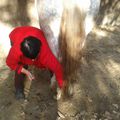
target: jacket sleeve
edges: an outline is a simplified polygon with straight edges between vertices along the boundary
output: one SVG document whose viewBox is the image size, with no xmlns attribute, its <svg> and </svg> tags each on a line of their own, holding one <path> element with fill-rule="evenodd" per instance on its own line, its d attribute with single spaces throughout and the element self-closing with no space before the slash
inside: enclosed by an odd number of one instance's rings
<svg viewBox="0 0 120 120">
<path fill-rule="evenodd" d="M 20 65 L 19 62 L 20 58 L 20 54 L 16 53 L 18 51 L 14 50 L 13 46 L 10 50 L 8 55 L 6 59 L 6 64 L 7 64 L 10 69 L 11 67 L 11 70 L 16 70 L 19 75 L 21 72 L 21 68 L 22 70 L 23 65 Z"/>
<path fill-rule="evenodd" d="M 48 60 L 47 65 L 48 69 L 49 69 L 55 74 L 56 78 L 57 81 L 60 88 L 64 87 L 63 86 L 63 72 L 62 67 L 58 60 L 53 56 L 55 55 L 50 55 Z M 51 57 L 50 58 L 50 56 L 51 56 Z"/>
</svg>

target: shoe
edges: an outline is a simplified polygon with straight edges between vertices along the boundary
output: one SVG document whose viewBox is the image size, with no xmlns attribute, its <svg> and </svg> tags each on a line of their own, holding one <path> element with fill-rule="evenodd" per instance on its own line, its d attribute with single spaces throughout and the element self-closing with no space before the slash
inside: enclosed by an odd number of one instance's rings
<svg viewBox="0 0 120 120">
<path fill-rule="evenodd" d="M 15 96 L 17 100 L 24 99 L 25 99 L 25 97 L 23 89 L 16 89 Z"/>
</svg>

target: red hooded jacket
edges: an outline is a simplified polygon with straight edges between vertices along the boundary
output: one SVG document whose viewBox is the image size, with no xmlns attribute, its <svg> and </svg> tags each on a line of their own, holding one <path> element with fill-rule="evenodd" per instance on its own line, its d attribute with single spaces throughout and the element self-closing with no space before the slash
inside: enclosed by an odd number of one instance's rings
<svg viewBox="0 0 120 120">
<path fill-rule="evenodd" d="M 13 70 L 17 70 L 18 74 L 22 73 L 21 72 L 22 67 L 25 65 L 33 65 L 39 68 L 45 68 L 50 69 L 54 74 L 55 72 L 56 79 L 60 88 L 62 87 L 63 83 L 63 75 L 62 68 L 60 64 L 56 58 L 51 51 L 49 47 L 45 37 L 43 33 L 40 29 L 34 27 L 28 26 L 21 26 L 23 27 L 19 27 L 15 28 L 10 34 L 9 37 L 13 44 L 13 45 L 10 50 L 6 60 L 7 65 Z M 41 41 L 42 45 L 40 49 L 40 52 L 37 58 L 33 61 L 30 59 L 24 56 L 20 49 L 20 45 L 24 38 L 29 37 L 27 36 L 32 36 L 37 38 Z"/>
</svg>

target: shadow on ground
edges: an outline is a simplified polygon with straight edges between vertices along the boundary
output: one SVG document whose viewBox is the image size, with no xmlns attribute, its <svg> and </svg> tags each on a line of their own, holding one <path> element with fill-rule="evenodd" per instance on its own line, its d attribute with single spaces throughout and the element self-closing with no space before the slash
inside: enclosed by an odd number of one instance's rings
<svg viewBox="0 0 120 120">
<path fill-rule="evenodd" d="M 25 1 L 21 0 L 10 0 L 12 1 L 7 0 L 3 0 L 3 1 L 0 5 L 0 12 L 1 16 L 0 17 L 0 21 L 6 24 L 8 24 L 12 25 L 12 27 L 23 25 L 29 25 L 30 23 L 30 16 L 28 14 L 28 0 L 23 0 Z"/>
<path fill-rule="evenodd" d="M 120 14 L 119 16 L 120 8 L 120 1 L 118 0 L 110 1 L 112 0 L 101 0 L 101 3 L 98 17 L 97 21 L 97 25 L 104 26 L 104 25 L 111 26 L 119 26 L 120 24 Z"/>
<path fill-rule="evenodd" d="M 32 82 L 32 83 L 27 100 L 16 100 L 14 94 L 15 93 L 14 86 L 14 82 L 13 77 L 14 79 L 14 73 L 9 71 L 9 70 L 5 65 L 0 67 L 0 105 L 0 120 L 37 120 L 41 119 L 46 120 L 55 120 L 57 117 L 57 101 L 53 99 L 53 95 L 49 87 L 49 76 L 45 75 L 47 74 L 46 71 L 39 71 L 39 73 L 37 69 L 37 73 L 36 80 Z M 40 77 L 37 77 L 38 76 Z"/>
<path fill-rule="evenodd" d="M 109 119 L 119 120 L 120 118 L 120 80 L 120 60 L 119 62 L 120 54 L 120 45 L 119 47 L 120 42 L 119 40 L 120 36 L 119 34 L 109 31 L 110 32 L 100 29 L 96 28 L 90 35 L 89 33 L 86 50 L 80 64 L 79 69 L 80 67 L 78 74 L 78 79 L 74 86 L 74 93 L 73 97 L 69 101 L 68 99 L 69 107 L 67 106 L 66 102 L 63 103 L 60 101 L 59 109 L 64 113 L 67 115 L 68 119 L 72 119 L 73 120 L 76 118 L 77 120 L 81 120 L 83 119 L 87 120 L 92 119 L 98 120 L 99 119 L 103 120 L 106 119 L 111 120 Z M 104 35 L 104 36 L 100 35 L 99 36 L 100 32 L 105 34 Z"/>
</svg>

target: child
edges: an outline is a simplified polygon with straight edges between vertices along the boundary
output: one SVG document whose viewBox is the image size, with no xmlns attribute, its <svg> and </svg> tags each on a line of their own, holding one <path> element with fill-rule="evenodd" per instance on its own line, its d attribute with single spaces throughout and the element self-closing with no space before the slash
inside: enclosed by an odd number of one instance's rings
<svg viewBox="0 0 120 120">
<path fill-rule="evenodd" d="M 17 99 L 20 99 L 25 97 L 24 92 L 24 79 L 26 75 L 29 79 L 29 80 L 33 80 L 34 78 L 34 77 L 27 68 L 28 68 L 29 65 L 33 65 L 39 68 L 46 68 L 50 70 L 56 77 L 56 79 L 60 88 L 64 87 L 63 86 L 63 74 L 61 65 L 52 53 L 48 45 L 45 37 L 43 33 L 40 29 L 30 26 L 23 26 L 15 28 L 10 34 L 9 37 L 10 38 L 12 47 L 11 48 L 8 55 L 6 60 L 6 64 L 13 70 L 15 71 L 15 88 L 16 90 L 15 95 Z"/>
</svg>

